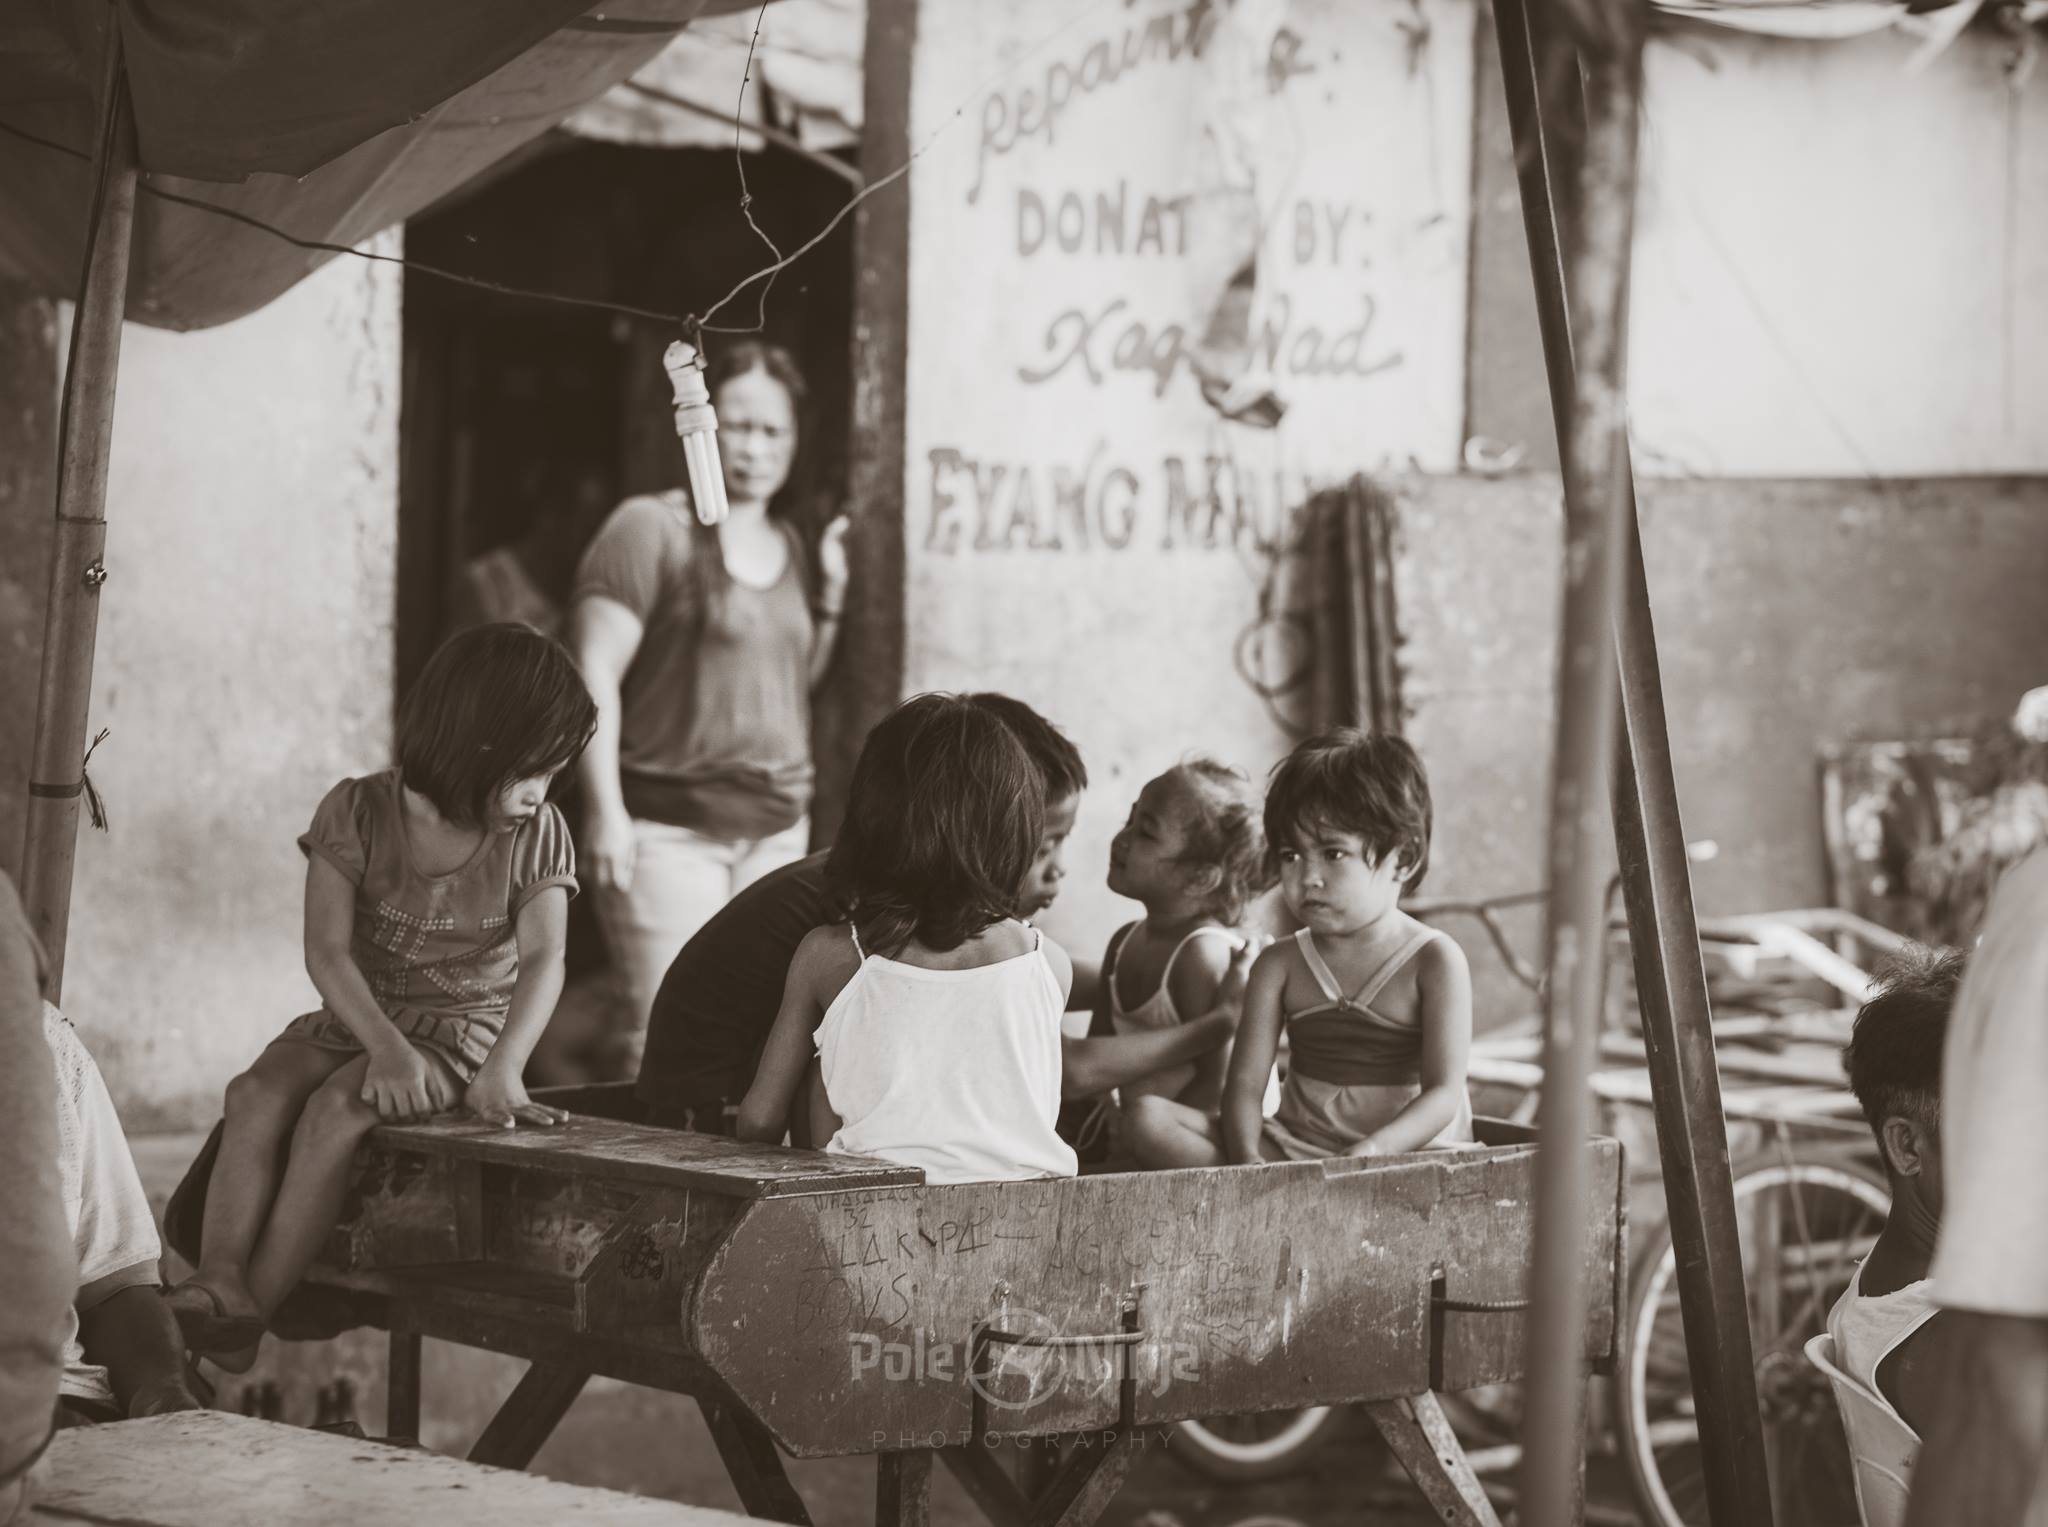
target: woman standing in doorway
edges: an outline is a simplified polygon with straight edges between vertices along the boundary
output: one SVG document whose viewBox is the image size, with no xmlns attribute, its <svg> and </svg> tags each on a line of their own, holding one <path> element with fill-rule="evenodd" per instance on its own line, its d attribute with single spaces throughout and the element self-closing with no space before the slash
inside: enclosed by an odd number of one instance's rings
<svg viewBox="0 0 2048 1527">
<path fill-rule="evenodd" d="M 585 798 L 583 868 L 620 977 L 631 1026 L 621 1037 L 623 1075 L 636 1070 L 650 1007 L 665 970 L 685 942 L 740 888 L 807 853 L 812 785 L 811 688 L 829 664 L 847 593 L 846 518 L 836 518 L 821 536 L 814 567 L 783 503 L 800 443 L 805 384 L 791 357 L 779 347 L 746 341 L 713 353 L 709 378 L 730 513 L 717 527 L 699 523 L 686 488 L 629 500 L 612 513 L 582 559 L 572 600 L 571 645 L 598 708 L 598 729 L 579 766 Z"/>
</svg>

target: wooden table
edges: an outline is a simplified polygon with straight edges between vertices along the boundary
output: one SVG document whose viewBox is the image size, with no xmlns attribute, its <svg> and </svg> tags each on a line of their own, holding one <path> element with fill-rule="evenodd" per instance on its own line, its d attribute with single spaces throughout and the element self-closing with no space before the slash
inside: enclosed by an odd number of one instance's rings
<svg viewBox="0 0 2048 1527">
<path fill-rule="evenodd" d="M 123 1527 L 363 1527 L 502 1527 L 521 1522 L 602 1522 L 609 1527 L 743 1527 L 745 1519 L 725 1512 L 568 1484 L 421 1451 L 345 1438 L 224 1412 L 201 1411 L 67 1430 L 51 1441 L 46 1477 L 29 1520 L 40 1524 L 119 1523 Z"/>
<path fill-rule="evenodd" d="M 296 1303 L 324 1302 L 330 1325 L 375 1324 L 392 1332 L 390 1431 L 417 1432 L 423 1335 L 525 1356 L 532 1365 L 470 1453 L 479 1462 L 524 1467 L 594 1373 L 696 1396 L 747 1512 L 797 1524 L 810 1520 L 777 1455 L 879 1457 L 878 1519 L 889 1527 L 922 1524 L 934 1458 L 956 1471 L 998 1527 L 1090 1523 L 1114 1493 L 1140 1429 L 1179 1420 L 1320 1404 L 1362 1403 L 1445 1522 L 1494 1522 L 1434 1395 L 1520 1378 L 1534 1147 L 1529 1130 L 1488 1123 L 1478 1150 L 998 1184 L 924 1185 L 915 1169 L 578 1116 L 559 1129 L 508 1131 L 466 1121 L 378 1129 L 362 1149 L 342 1223 Z M 1585 1229 L 1588 1361 L 1612 1363 L 1623 1253 L 1623 1171 L 1617 1142 L 1590 1140 L 1598 1212 Z M 1069 1437 L 1068 1464 L 1028 1496 L 996 1465 L 995 1439 Z M 626 1093 L 578 1095 L 582 1107 L 625 1106 Z"/>
</svg>

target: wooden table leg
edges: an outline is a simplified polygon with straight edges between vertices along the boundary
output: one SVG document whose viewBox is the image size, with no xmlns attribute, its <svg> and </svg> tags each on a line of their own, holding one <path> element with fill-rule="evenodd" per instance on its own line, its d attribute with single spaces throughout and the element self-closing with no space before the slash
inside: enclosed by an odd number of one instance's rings
<svg viewBox="0 0 2048 1527">
<path fill-rule="evenodd" d="M 1133 1447 L 1132 1440 L 1126 1433 L 1111 1431 L 1098 1434 L 1084 1434 L 1075 1439 L 1067 1457 L 1047 1489 L 1036 1498 L 1028 1527 L 1092 1527 L 1120 1489 L 1127 1474 Z"/>
<path fill-rule="evenodd" d="M 992 1527 L 1022 1527 L 1030 1514 L 1031 1501 L 994 1458 L 992 1449 L 978 1441 L 946 1448 L 939 1456 L 968 1494 Z"/>
<path fill-rule="evenodd" d="M 421 1415 L 422 1367 L 422 1338 L 419 1332 L 395 1322 L 389 1336 L 387 1407 L 385 1434 L 390 1437 L 418 1441 Z"/>
<path fill-rule="evenodd" d="M 1047 1436 L 1027 1436 L 1014 1442 L 1017 1483 L 1026 1497 L 1037 1498 L 1050 1489 L 1059 1472 L 1061 1457 L 1058 1438 Z"/>
<path fill-rule="evenodd" d="M 1438 1517 L 1453 1527 L 1500 1527 L 1498 1515 L 1465 1458 L 1463 1450 L 1434 1393 L 1427 1393 L 1363 1406 L 1387 1444 Z"/>
<path fill-rule="evenodd" d="M 809 1514 L 802 1498 L 788 1478 L 772 1437 L 759 1423 L 733 1407 L 699 1397 L 699 1405 L 718 1451 L 747 1514 L 800 1527 L 811 1527 Z"/>
<path fill-rule="evenodd" d="M 930 1500 L 933 1453 L 927 1449 L 878 1454 L 877 1461 L 876 1527 L 928 1527 L 930 1516 Z"/>
<path fill-rule="evenodd" d="M 588 1372 L 535 1360 L 481 1434 L 468 1456 L 470 1461 L 505 1468 L 526 1469 L 587 1382 Z"/>
</svg>

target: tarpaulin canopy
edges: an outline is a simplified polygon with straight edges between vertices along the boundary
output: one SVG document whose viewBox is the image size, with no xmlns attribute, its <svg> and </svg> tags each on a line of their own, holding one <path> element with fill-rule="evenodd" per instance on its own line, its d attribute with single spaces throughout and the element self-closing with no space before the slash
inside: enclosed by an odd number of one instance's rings
<svg viewBox="0 0 2048 1527">
<path fill-rule="evenodd" d="M 298 248 L 261 229 L 163 198 L 165 192 L 229 209 L 307 240 L 351 245 L 425 207 L 649 62 L 697 15 L 738 10 L 748 0 L 493 0 L 485 6 L 390 0 L 18 0 L 0 9 L 0 270 L 52 295 L 73 295 L 79 276 L 108 26 L 118 24 L 144 180 L 137 213 L 127 317 L 162 328 L 215 326 L 261 308 L 332 255 Z"/>
<path fill-rule="evenodd" d="M 764 14 L 750 8 L 693 24 L 686 40 L 665 49 L 632 77 L 564 120 L 564 130 L 581 137 L 625 144 L 732 149 L 734 109 L 749 125 L 764 123 L 784 129 L 804 148 L 817 151 L 840 150 L 859 142 L 863 111 L 863 78 L 866 0 L 779 0 Z M 753 86 L 741 102 L 737 86 L 751 52 Z M 749 151 L 765 147 L 759 135 L 747 132 L 740 141 Z"/>
</svg>

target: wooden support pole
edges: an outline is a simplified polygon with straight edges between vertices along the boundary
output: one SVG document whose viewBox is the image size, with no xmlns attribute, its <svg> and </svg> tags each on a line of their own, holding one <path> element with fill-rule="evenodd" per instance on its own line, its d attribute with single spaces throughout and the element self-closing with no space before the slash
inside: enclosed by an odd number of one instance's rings
<svg viewBox="0 0 2048 1527">
<path fill-rule="evenodd" d="M 1610 61 L 1592 95 L 1574 260 L 1567 266 L 1575 328 L 1576 369 L 1568 432 L 1561 442 L 1565 481 L 1564 573 L 1547 862 L 1548 904 L 1543 1079 L 1537 1116 L 1539 1147 L 1528 1347 L 1520 1519 L 1534 1527 L 1571 1527 L 1578 1522 L 1579 1414 L 1584 1402 L 1584 1229 L 1589 1209 L 1590 1076 L 1601 1022 L 1602 968 L 1606 944 L 1605 847 L 1611 828 L 1604 801 L 1617 719 L 1614 631 L 1627 500 L 1620 483 L 1626 445 L 1623 383 L 1640 40 L 1626 57 Z"/>
<path fill-rule="evenodd" d="M 1616 254 L 1625 262 L 1625 209 L 1607 198 L 1632 190 L 1641 18 L 1633 0 L 1493 0 L 1552 402 L 1571 496 L 1585 493 L 1587 467 L 1605 474 L 1600 489 L 1618 495 L 1621 598 L 1614 631 L 1622 702 L 1612 784 L 1614 823 L 1680 1288 L 1711 1518 L 1720 1527 L 1770 1527 L 1772 1516 L 1713 1037 L 1676 790 L 1624 433 L 1606 457 L 1593 435 L 1580 440 L 1576 402 L 1580 370 L 1619 378 L 1622 308 L 1597 318 L 1580 306 L 1613 279 Z M 1523 1520 L 1542 1527 L 1569 1518 L 1568 1425 L 1577 1428 L 1579 1351 L 1568 1349 L 1572 1395 L 1561 1405 L 1552 1386 L 1564 1381 L 1549 1288 L 1532 1329 L 1530 1415 L 1522 1494 Z M 1583 1069 L 1598 1034 L 1590 1014 L 1583 1030 L 1550 1039 L 1549 1054 L 1564 1063 L 1544 1084 L 1571 1108 L 1586 1108 Z M 1569 261 L 1560 237 L 1557 198 L 1577 189 L 1593 206 L 1574 219 L 1585 232 Z M 1579 61 L 1555 24 L 1559 6 L 1568 6 L 1589 57 L 1591 104 L 1581 104 Z M 1586 243 L 1608 241 L 1605 274 L 1577 272 Z M 1548 1197 L 1540 1220 L 1575 1236 L 1583 1215 L 1556 1216 Z M 1582 178 L 1574 134 L 1583 119 L 1588 171 Z M 1613 320 L 1596 365 L 1592 329 Z M 1597 945 L 1581 942 L 1575 954 L 1588 963 L 1600 957 Z M 1539 1256 L 1561 1257 L 1555 1231 Z M 1612 179 L 1626 162 L 1628 182 Z"/>
<path fill-rule="evenodd" d="M 48 956 L 48 995 L 61 1001 L 100 587 L 104 579 L 105 501 L 122 328 L 129 274 L 137 175 L 134 137 L 118 24 L 108 10 L 101 100 L 103 107 L 78 303 L 73 325 L 60 417 L 56 522 L 28 795 L 21 886 L 30 921 Z"/>
</svg>

